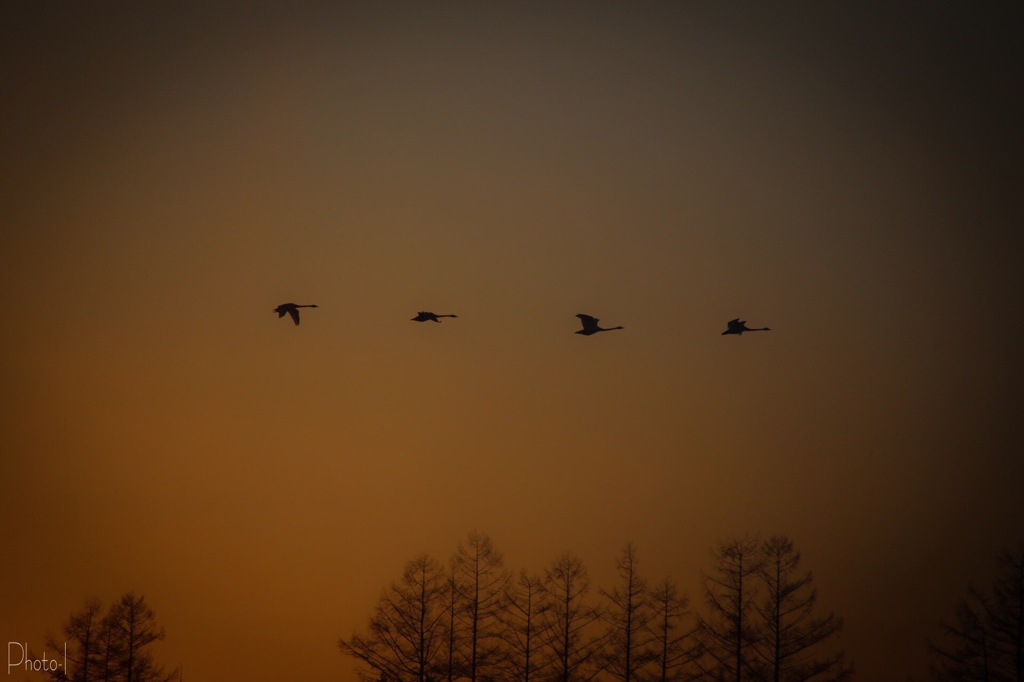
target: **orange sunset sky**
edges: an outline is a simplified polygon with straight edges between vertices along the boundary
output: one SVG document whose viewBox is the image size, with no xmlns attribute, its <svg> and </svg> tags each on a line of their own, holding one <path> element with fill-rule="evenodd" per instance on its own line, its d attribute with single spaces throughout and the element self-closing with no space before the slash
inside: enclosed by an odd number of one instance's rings
<svg viewBox="0 0 1024 682">
<path fill-rule="evenodd" d="M 0 5 L 0 285 L 0 640 L 39 644 L 91 595 L 108 603 L 129 589 L 144 595 L 168 633 L 155 656 L 194 680 L 354 682 L 353 662 L 339 654 L 336 640 L 364 627 L 382 590 L 419 551 L 445 560 L 473 528 L 489 534 L 511 569 L 539 571 L 565 550 L 580 555 L 597 584 L 609 584 L 621 545 L 634 541 L 647 577 L 674 576 L 700 608 L 699 578 L 715 542 L 748 532 L 791 536 L 816 580 L 820 607 L 846 619 L 841 643 L 861 680 L 901 682 L 926 675 L 926 643 L 971 583 L 985 585 L 995 552 L 1024 538 L 1024 461 L 1021 445 L 1021 145 L 1022 15 L 1020 3 L 504 2 L 12 2 Z M 285 301 L 317 304 L 296 327 L 271 311 Z M 625 330 L 582 338 L 576 312 Z M 726 321 L 738 316 L 772 332 L 722 337 Z M 441 324 L 409 322 L 419 309 L 460 315 Z"/>
</svg>

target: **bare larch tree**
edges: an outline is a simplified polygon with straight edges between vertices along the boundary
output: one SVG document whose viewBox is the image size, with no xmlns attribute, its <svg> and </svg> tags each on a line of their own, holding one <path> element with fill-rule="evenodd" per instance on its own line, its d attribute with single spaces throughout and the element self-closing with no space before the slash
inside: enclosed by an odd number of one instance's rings
<svg viewBox="0 0 1024 682">
<path fill-rule="evenodd" d="M 814 616 L 814 609 L 817 602 L 817 591 L 813 586 L 813 575 L 809 572 L 799 576 L 800 553 L 795 550 L 791 540 L 783 536 L 773 536 L 761 545 L 762 557 L 759 573 L 761 588 L 757 609 L 762 621 L 762 636 L 754 643 L 762 679 L 772 682 L 838 682 L 851 678 L 853 668 L 845 663 L 842 650 L 824 654 L 821 647 L 842 630 L 842 621 L 832 613 L 822 616 Z"/>
<path fill-rule="evenodd" d="M 593 626 L 600 617 L 600 611 L 585 600 L 590 587 L 590 579 L 582 561 L 574 555 L 567 553 L 562 555 L 546 570 L 542 584 L 550 607 L 544 614 L 544 630 L 547 647 L 554 660 L 550 678 L 559 682 L 588 682 L 596 676 L 600 670 L 598 658 L 601 648 L 601 637 L 595 634 Z"/>
<path fill-rule="evenodd" d="M 652 617 L 649 627 L 652 634 L 653 662 L 653 670 L 646 677 L 647 682 L 682 682 L 693 678 L 690 669 L 699 655 L 700 648 L 696 638 L 696 628 L 687 624 L 690 616 L 688 597 L 679 593 L 676 583 L 667 577 L 650 591 Z"/>
<path fill-rule="evenodd" d="M 1000 551 L 996 557 L 997 573 L 989 593 L 984 593 L 972 586 L 967 595 L 957 606 L 954 623 L 941 622 L 942 641 L 938 643 L 929 642 L 932 678 L 940 682 L 1024 682 L 1024 540 L 1015 549 Z"/>
<path fill-rule="evenodd" d="M 344 654 L 353 657 L 366 667 L 359 670 L 360 679 L 369 682 L 427 682 L 436 678 L 442 672 L 441 655 L 446 641 L 445 612 L 443 606 L 447 585 L 443 568 L 438 561 L 424 553 L 407 563 L 400 581 L 389 586 L 381 597 L 369 624 L 369 634 L 365 636 L 354 634 L 347 640 L 339 640 L 339 647 Z"/>
<path fill-rule="evenodd" d="M 165 629 L 158 625 L 155 612 L 146 602 L 144 596 L 128 591 L 111 605 L 106 614 L 101 616 L 103 604 L 97 599 L 88 599 L 80 610 L 72 614 L 63 629 L 67 643 L 71 645 L 68 650 L 68 671 L 62 668 L 51 673 L 51 679 L 78 682 L 167 682 L 180 679 L 180 670 L 167 671 L 157 662 L 152 649 L 153 644 L 165 638 Z M 58 648 L 54 637 L 47 636 L 47 647 L 56 652 Z"/>
<path fill-rule="evenodd" d="M 704 575 L 704 592 L 709 614 L 707 618 L 700 617 L 698 628 L 702 649 L 701 668 L 708 677 L 718 680 L 739 682 L 754 675 L 753 647 L 762 635 L 753 618 L 757 576 L 761 568 L 760 542 L 755 538 L 745 537 L 720 543 L 713 553 L 714 564 L 711 575 Z"/>
<path fill-rule="evenodd" d="M 540 578 L 523 570 L 516 581 L 510 584 L 505 601 L 505 608 L 499 617 L 502 624 L 501 634 L 503 642 L 503 677 L 511 682 L 533 682 L 543 676 L 551 664 L 552 658 L 545 655 L 541 643 L 545 641 L 544 616 L 549 607 Z"/>
<path fill-rule="evenodd" d="M 648 628 L 652 615 L 646 583 L 637 570 L 637 549 L 632 543 L 627 543 L 622 550 L 616 564 L 619 581 L 611 590 L 601 590 L 601 594 L 608 600 L 608 605 L 604 611 L 604 618 L 608 626 L 604 659 L 604 670 L 615 679 L 624 682 L 634 682 L 638 677 L 638 673 L 652 658 L 651 642 L 653 636 Z"/>
<path fill-rule="evenodd" d="M 498 663 L 499 657 L 498 615 L 503 607 L 507 588 L 510 582 L 510 573 L 504 569 L 504 561 L 501 553 L 494 549 L 492 541 L 487 535 L 472 531 L 464 544 L 460 542 L 451 560 L 452 573 L 459 604 L 457 613 L 464 626 L 466 635 L 462 658 L 465 663 L 465 674 L 471 682 L 476 682 L 482 671 L 486 671 Z"/>
</svg>

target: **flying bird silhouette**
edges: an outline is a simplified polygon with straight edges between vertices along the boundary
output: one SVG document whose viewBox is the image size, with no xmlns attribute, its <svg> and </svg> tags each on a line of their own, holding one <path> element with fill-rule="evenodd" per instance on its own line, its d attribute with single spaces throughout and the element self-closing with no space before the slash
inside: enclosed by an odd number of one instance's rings
<svg viewBox="0 0 1024 682">
<path fill-rule="evenodd" d="M 622 329 L 625 327 L 619 326 L 607 328 L 598 327 L 599 319 L 585 314 L 577 314 L 576 317 L 580 318 L 583 328 L 575 333 L 588 336 L 600 332 Z"/>
<path fill-rule="evenodd" d="M 722 335 L 736 334 L 741 336 L 744 332 L 763 331 L 769 331 L 771 328 L 750 328 L 746 326 L 746 322 L 737 318 L 727 322 L 727 330 L 722 332 Z"/>
<path fill-rule="evenodd" d="M 300 324 L 299 309 L 304 307 L 315 308 L 319 306 L 313 304 L 307 305 L 303 305 L 291 303 L 286 303 L 278 306 L 273 310 L 278 314 L 279 318 L 284 316 L 286 313 L 290 315 L 293 321 L 296 326 Z"/>
<path fill-rule="evenodd" d="M 435 314 L 431 312 L 421 311 L 410 321 L 424 322 L 425 321 L 432 321 L 440 323 L 440 319 L 437 318 L 446 317 L 457 318 L 458 316 L 454 314 Z"/>
</svg>

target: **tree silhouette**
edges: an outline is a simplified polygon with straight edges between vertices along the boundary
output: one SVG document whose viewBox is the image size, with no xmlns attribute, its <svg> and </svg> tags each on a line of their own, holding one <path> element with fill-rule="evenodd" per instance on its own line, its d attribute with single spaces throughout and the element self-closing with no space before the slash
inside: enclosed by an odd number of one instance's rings
<svg viewBox="0 0 1024 682">
<path fill-rule="evenodd" d="M 990 680 L 989 661 L 992 656 L 990 637 L 984 618 L 984 597 L 973 588 L 970 588 L 968 597 L 959 603 L 956 608 L 955 623 L 951 624 L 941 622 L 940 627 L 948 644 L 940 647 L 929 642 L 929 649 L 933 657 L 931 666 L 933 678 L 937 680 L 966 682 Z"/>
<path fill-rule="evenodd" d="M 997 575 L 993 582 L 990 594 L 984 594 L 973 587 L 969 588 L 968 596 L 957 605 L 953 624 L 940 623 L 944 641 L 940 644 L 929 643 L 929 650 L 932 656 L 931 669 L 933 679 L 943 682 L 951 681 L 1021 682 L 1024 678 L 1024 541 L 1013 550 L 1002 550 L 996 557 Z"/>
<path fill-rule="evenodd" d="M 601 648 L 601 640 L 591 635 L 592 625 L 600 618 L 600 612 L 585 602 L 585 597 L 590 587 L 589 576 L 581 560 L 572 554 L 564 553 L 545 572 L 542 586 L 550 605 L 543 618 L 546 643 L 554 660 L 552 678 L 558 682 L 585 682 L 593 678 L 599 671 L 597 657 Z"/>
<path fill-rule="evenodd" d="M 698 630 L 704 655 L 701 664 L 702 670 L 713 679 L 739 682 L 755 673 L 753 647 L 761 636 L 753 617 L 755 612 L 753 602 L 756 591 L 756 579 L 761 568 L 761 559 L 758 539 L 746 537 L 720 543 L 713 553 L 714 562 L 713 575 L 704 575 L 704 589 L 706 602 L 710 612 L 708 617 L 699 619 Z"/>
<path fill-rule="evenodd" d="M 620 583 L 610 591 L 600 590 L 610 603 L 604 614 L 609 630 L 607 636 L 604 669 L 614 678 L 623 682 L 632 682 L 637 678 L 639 670 L 652 659 L 650 645 L 652 637 L 648 626 L 653 615 L 649 604 L 646 582 L 637 572 L 637 551 L 633 543 L 626 543 L 616 563 Z"/>
<path fill-rule="evenodd" d="M 1019 682 L 1024 681 L 1024 540 L 1014 551 L 1004 550 L 997 555 L 997 577 L 994 582 L 986 614 L 993 640 L 994 670 L 996 676 Z"/>
<path fill-rule="evenodd" d="M 149 650 L 150 644 L 165 639 L 165 629 L 157 625 L 155 613 L 146 603 L 143 596 L 128 592 L 121 597 L 111 608 L 107 616 L 107 626 L 113 638 L 118 644 L 115 668 L 118 672 L 118 677 L 127 682 L 163 682 L 178 678 L 178 671 L 167 674 L 155 661 Z"/>
<path fill-rule="evenodd" d="M 103 607 L 99 599 L 91 598 L 86 601 L 81 609 L 71 614 L 63 627 L 64 640 L 62 644 L 58 644 L 56 639 L 47 635 L 46 646 L 54 652 L 63 652 L 66 643 L 70 674 L 65 670 L 57 671 L 63 675 L 50 675 L 55 679 L 66 679 L 72 682 L 89 682 L 106 679 L 102 676 L 101 662 L 104 656 Z"/>
<path fill-rule="evenodd" d="M 650 596 L 652 616 L 649 628 L 652 634 L 652 646 L 654 671 L 645 678 L 650 682 L 680 682 L 693 678 L 687 669 L 697 659 L 700 649 L 695 640 L 696 628 L 687 629 L 681 624 L 689 615 L 689 600 L 685 595 L 680 594 L 674 581 L 667 578 L 651 590 Z"/>
<path fill-rule="evenodd" d="M 488 536 L 474 531 L 457 547 L 447 568 L 425 553 L 406 563 L 401 577 L 382 592 L 366 631 L 338 641 L 342 654 L 354 658 L 361 682 L 573 682 L 694 682 L 841 682 L 851 677 L 852 668 L 829 645 L 842 626 L 834 614 L 816 615 L 817 596 L 811 572 L 801 572 L 800 555 L 786 536 L 776 536 L 763 543 L 756 536 L 720 542 L 712 552 L 714 566 L 702 576 L 706 613 L 692 618 L 687 597 L 669 577 L 650 590 L 638 569 L 637 548 L 628 542 L 616 558 L 617 579 L 609 589 L 600 589 L 600 604 L 589 602 L 591 582 L 582 560 L 569 552 L 560 555 L 539 576 L 521 570 L 514 581 Z M 974 622 L 984 629 L 989 655 L 1008 661 L 1019 654 L 1012 625 L 1020 611 L 994 609 L 996 604 L 1012 602 L 1021 595 L 1020 580 L 1012 581 L 1022 562 L 1018 554 L 1000 558 L 1004 571 L 991 596 L 977 602 Z M 89 669 L 103 671 L 103 656 L 113 652 L 114 663 L 125 656 L 117 643 L 112 646 L 99 645 Z M 101 627 L 97 635 L 102 642 L 109 629 Z M 988 679 L 1022 681 L 1009 676 Z M 85 633 L 78 619 L 74 631 Z"/>
<path fill-rule="evenodd" d="M 447 585 L 442 567 L 433 557 L 423 554 L 408 562 L 398 583 L 393 583 L 382 595 L 369 624 L 369 636 L 354 635 L 349 640 L 341 639 L 338 644 L 341 651 L 367 666 L 359 672 L 360 678 L 368 682 L 383 680 L 390 682 L 426 682 L 441 674 L 440 653 L 443 649 L 446 635 L 443 602 Z"/>
<path fill-rule="evenodd" d="M 464 667 L 459 661 L 458 643 L 461 638 L 461 627 L 459 618 L 460 600 L 456 574 L 453 568 L 449 567 L 445 583 L 445 594 L 444 609 L 446 624 L 444 671 L 447 682 L 452 682 L 463 675 L 462 671 Z"/>
<path fill-rule="evenodd" d="M 792 541 L 783 536 L 773 536 L 761 546 L 762 558 L 758 572 L 763 590 L 757 608 L 763 623 L 763 636 L 757 640 L 755 647 L 762 670 L 761 677 L 772 682 L 805 682 L 810 681 L 839 682 L 852 676 L 852 667 L 845 664 L 842 651 L 825 657 L 812 657 L 820 645 L 841 630 L 843 621 L 831 613 L 823 617 L 813 617 L 817 596 L 812 574 L 797 575 L 801 554 L 794 549 Z"/>
<path fill-rule="evenodd" d="M 511 682 L 533 682 L 550 667 L 552 660 L 550 656 L 545 656 L 541 644 L 544 640 L 544 616 L 550 607 L 539 577 L 529 574 L 525 570 L 520 572 L 518 580 L 508 587 L 504 610 L 498 615 L 503 627 L 501 631 L 504 658 L 503 677 Z"/>
<path fill-rule="evenodd" d="M 157 663 L 151 650 L 151 644 L 164 639 L 166 630 L 157 624 L 155 613 L 142 596 L 129 591 L 118 599 L 102 617 L 102 603 L 96 599 L 88 599 L 81 609 L 70 616 L 62 629 L 69 645 L 68 654 L 70 673 L 63 669 L 50 673 L 51 679 L 78 682 L 169 682 L 180 678 L 180 670 L 167 671 Z M 47 646 L 54 651 L 62 650 L 52 636 L 47 636 Z"/>
<path fill-rule="evenodd" d="M 504 561 L 501 553 L 494 549 L 491 539 L 487 535 L 472 531 L 464 544 L 460 542 L 451 562 L 453 583 L 458 599 L 457 615 L 464 623 L 467 636 L 466 649 L 463 656 L 466 666 L 466 674 L 471 682 L 476 682 L 479 672 L 495 665 L 498 660 L 498 614 L 502 607 L 507 588 L 510 582 L 510 573 L 504 569 Z"/>
</svg>

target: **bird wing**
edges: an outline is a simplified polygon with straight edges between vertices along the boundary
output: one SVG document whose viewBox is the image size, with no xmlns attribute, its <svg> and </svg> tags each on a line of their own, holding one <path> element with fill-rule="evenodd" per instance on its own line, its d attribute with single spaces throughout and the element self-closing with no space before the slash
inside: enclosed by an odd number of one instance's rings
<svg viewBox="0 0 1024 682">
<path fill-rule="evenodd" d="M 599 323 L 599 319 L 585 314 L 577 314 L 576 316 L 580 319 L 583 326 L 584 330 L 596 329 Z"/>
<path fill-rule="evenodd" d="M 299 311 L 295 308 L 291 308 L 287 310 L 290 315 L 295 325 L 299 325 Z"/>
</svg>

